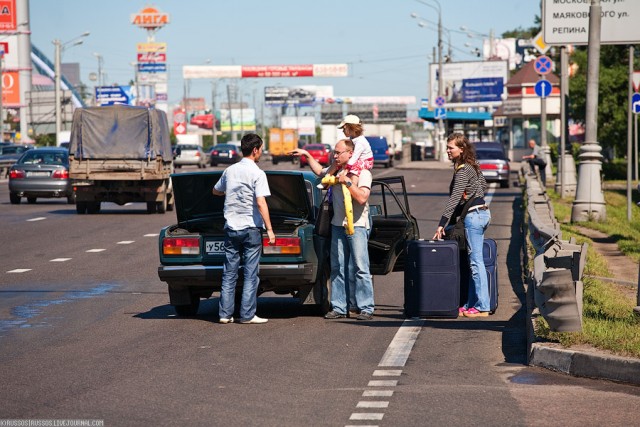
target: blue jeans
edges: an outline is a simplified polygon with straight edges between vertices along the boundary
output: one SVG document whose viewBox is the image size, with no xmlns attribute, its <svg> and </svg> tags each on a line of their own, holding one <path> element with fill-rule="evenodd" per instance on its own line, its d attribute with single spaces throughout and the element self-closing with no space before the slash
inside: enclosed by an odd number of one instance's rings
<svg viewBox="0 0 640 427">
<path fill-rule="evenodd" d="M 237 231 L 226 229 L 226 238 L 224 244 L 225 258 L 219 305 L 219 318 L 232 318 L 235 306 L 235 294 L 241 258 L 243 258 L 244 274 L 240 315 L 240 320 L 250 320 L 255 316 L 257 300 L 259 261 L 262 248 L 262 231 L 258 228 L 249 228 Z"/>
<path fill-rule="evenodd" d="M 348 309 L 347 296 L 351 307 L 357 306 L 361 312 L 373 314 L 374 308 L 373 284 L 369 270 L 369 261 L 368 248 L 369 230 L 364 227 L 354 227 L 355 233 L 350 236 L 346 234 L 344 227 L 332 225 L 331 256 L 331 301 L 332 309 L 341 314 L 346 314 Z"/>
<path fill-rule="evenodd" d="M 464 219 L 465 228 L 471 273 L 469 281 L 469 290 L 466 308 L 475 308 L 479 311 L 490 311 L 490 299 L 488 287 L 488 281 L 483 256 L 483 248 L 484 234 L 491 220 L 491 215 L 489 210 L 476 210 L 468 213 Z"/>
</svg>

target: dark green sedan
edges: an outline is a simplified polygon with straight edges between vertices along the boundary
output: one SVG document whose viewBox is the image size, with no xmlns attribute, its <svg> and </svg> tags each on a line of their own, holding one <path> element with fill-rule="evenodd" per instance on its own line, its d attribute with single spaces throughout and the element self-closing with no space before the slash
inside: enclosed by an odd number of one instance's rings
<svg viewBox="0 0 640 427">
<path fill-rule="evenodd" d="M 316 304 L 322 313 L 329 310 L 330 269 L 329 254 L 330 238 L 322 237 L 315 233 L 315 224 L 323 196 L 322 191 L 316 187 L 319 181 L 315 175 L 307 171 L 266 171 L 271 194 L 267 199 L 273 229 L 276 235 L 276 245 L 264 245 L 260 263 L 259 295 L 265 292 L 294 296 L 303 304 Z M 176 205 L 177 223 L 161 229 L 159 240 L 160 265 L 158 269 L 159 278 L 168 284 L 170 302 L 180 316 L 192 316 L 197 313 L 201 298 L 207 298 L 220 291 L 223 268 L 224 219 L 223 215 L 224 197 L 212 196 L 211 189 L 221 176 L 222 171 L 172 175 Z M 374 180 L 369 201 L 372 218 L 372 228 L 369 243 L 370 267 L 372 275 L 383 275 L 395 271 L 403 271 L 406 241 L 420 237 L 417 222 L 410 212 L 403 177 L 391 177 Z M 237 286 L 242 286 L 241 276 Z"/>
</svg>

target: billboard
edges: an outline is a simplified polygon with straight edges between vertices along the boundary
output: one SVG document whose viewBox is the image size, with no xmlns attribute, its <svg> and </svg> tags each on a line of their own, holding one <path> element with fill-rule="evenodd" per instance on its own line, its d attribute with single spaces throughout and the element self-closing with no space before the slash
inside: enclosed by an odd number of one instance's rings
<svg viewBox="0 0 640 427">
<path fill-rule="evenodd" d="M 219 66 L 204 65 L 196 66 L 183 66 L 183 78 L 187 79 L 196 78 L 245 78 L 274 77 L 278 78 L 285 77 L 346 77 L 348 74 L 348 64 L 306 64 L 304 65 L 282 65 L 248 66 L 235 65 Z"/>
<path fill-rule="evenodd" d="M 445 100 L 444 108 L 468 107 L 498 105 L 502 102 L 502 97 L 508 77 L 508 61 L 477 61 L 473 62 L 443 63 L 443 91 L 442 96 Z M 438 96 L 438 64 L 430 64 L 430 94 L 429 99 L 433 109 L 434 102 Z"/>
<path fill-rule="evenodd" d="M 308 135 L 312 136 L 316 134 L 316 126 L 315 117 L 311 116 L 281 116 L 281 129 L 297 129 L 298 135 L 303 136 Z"/>
<path fill-rule="evenodd" d="M 229 110 L 231 113 L 231 118 L 233 122 L 233 131 L 243 132 L 244 131 L 256 131 L 256 121 L 255 110 L 252 108 L 247 108 L 245 109 L 220 109 L 220 128 L 221 132 L 231 132 L 231 123 Z"/>
<path fill-rule="evenodd" d="M 2 102 L 5 107 L 20 107 L 20 93 L 19 76 L 19 72 L 15 71 L 9 72 L 2 72 L 1 88 L 1 92 Z"/>
<path fill-rule="evenodd" d="M 133 105 L 134 94 L 131 86 L 107 86 L 103 87 L 96 87 L 95 90 L 96 104 L 99 106 L 122 104 L 127 105 Z"/>
<path fill-rule="evenodd" d="M 16 0 L 0 0 L 0 31 L 17 31 L 16 6 Z"/>
</svg>

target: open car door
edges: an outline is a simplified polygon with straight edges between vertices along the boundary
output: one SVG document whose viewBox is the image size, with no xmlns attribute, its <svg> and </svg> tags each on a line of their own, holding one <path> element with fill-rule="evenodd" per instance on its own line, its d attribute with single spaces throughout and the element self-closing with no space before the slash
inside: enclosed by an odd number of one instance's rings
<svg viewBox="0 0 640 427">
<path fill-rule="evenodd" d="M 372 227 L 368 245 L 370 262 L 370 273 L 376 275 L 384 275 L 394 271 L 404 271 L 407 240 L 419 239 L 419 231 L 417 221 L 411 214 L 403 176 L 379 178 L 373 180 L 369 202 L 372 223 Z"/>
</svg>

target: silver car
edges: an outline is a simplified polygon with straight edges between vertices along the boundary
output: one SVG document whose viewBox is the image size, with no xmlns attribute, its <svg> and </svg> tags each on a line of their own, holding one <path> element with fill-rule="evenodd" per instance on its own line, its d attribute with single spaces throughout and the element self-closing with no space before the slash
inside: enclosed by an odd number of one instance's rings
<svg viewBox="0 0 640 427">
<path fill-rule="evenodd" d="M 26 197 L 29 203 L 35 203 L 38 198 L 59 198 L 66 197 L 69 204 L 75 203 L 75 196 L 69 178 L 69 159 L 68 150 L 63 148 L 37 148 L 25 152 L 9 171 L 9 180 L 10 202 L 14 204 L 19 204 L 22 197 Z"/>
<path fill-rule="evenodd" d="M 207 155 L 199 145 L 191 144 L 178 144 L 175 149 L 176 155 L 174 159 L 174 166 L 177 168 L 188 165 L 195 166 L 199 168 L 205 168 L 208 162 Z"/>
</svg>

